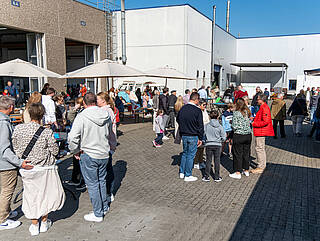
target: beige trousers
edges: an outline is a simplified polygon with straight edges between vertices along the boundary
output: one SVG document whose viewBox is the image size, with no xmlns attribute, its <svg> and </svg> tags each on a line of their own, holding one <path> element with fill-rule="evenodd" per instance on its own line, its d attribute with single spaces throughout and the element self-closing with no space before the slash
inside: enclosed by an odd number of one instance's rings
<svg viewBox="0 0 320 241">
<path fill-rule="evenodd" d="M 265 137 L 255 137 L 255 147 L 257 158 L 257 160 L 258 166 L 256 167 L 264 169 L 266 166 L 266 159 L 265 142 Z"/>
<path fill-rule="evenodd" d="M 17 183 L 17 169 L 13 170 L 0 171 L 1 192 L 0 195 L 0 223 L 2 223 L 7 219 L 9 215 L 11 210 L 10 206 L 12 197 Z"/>
</svg>

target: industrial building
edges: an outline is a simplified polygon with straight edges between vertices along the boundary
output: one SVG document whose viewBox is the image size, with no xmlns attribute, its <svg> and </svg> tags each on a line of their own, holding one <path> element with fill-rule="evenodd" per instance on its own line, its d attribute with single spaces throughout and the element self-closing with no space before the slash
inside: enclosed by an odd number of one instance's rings
<svg viewBox="0 0 320 241">
<path fill-rule="evenodd" d="M 301 77 L 306 69 L 320 68 L 320 34 L 242 38 L 234 36 L 222 27 L 213 23 L 210 19 L 188 4 L 138 9 L 127 9 L 125 15 L 125 33 L 126 45 L 122 46 L 123 29 L 121 25 L 121 15 L 113 1 L 104 0 L 90 1 L 92 6 L 73 0 L 14 0 L 10 1 L 0 0 L 0 63 L 17 58 L 22 59 L 61 74 L 77 69 L 106 58 L 121 61 L 124 48 L 126 52 L 127 64 L 140 70 L 144 71 L 167 65 L 175 68 L 197 80 L 168 80 L 169 89 L 176 89 L 181 95 L 186 88 L 193 88 L 202 85 L 218 85 L 223 90 L 231 83 L 241 83 L 254 86 L 258 84 L 266 84 L 271 87 L 281 87 L 294 91 L 304 85 L 305 78 Z M 67 85 L 86 83 L 90 90 L 95 92 L 106 89 L 106 79 L 91 79 L 75 80 L 35 78 L 16 78 L 0 77 L 0 92 L 8 79 L 13 80 L 22 93 L 29 93 L 36 90 L 40 90 L 44 83 L 48 82 L 59 91 L 65 90 Z M 163 79 L 147 78 L 136 78 L 132 81 L 154 81 L 164 83 Z M 116 79 L 115 86 L 121 85 L 122 81 L 131 79 Z"/>
<path fill-rule="evenodd" d="M 218 84 L 223 91 L 231 83 L 241 83 L 254 90 L 257 84 L 271 88 L 276 87 L 287 88 L 291 93 L 307 87 L 303 82 L 304 70 L 319 68 L 320 64 L 320 34 L 309 34 L 244 38 L 235 37 L 217 24 L 214 29 L 214 37 L 213 54 L 214 58 L 213 79 L 210 78 L 211 70 L 211 62 L 212 20 L 188 4 L 183 5 L 126 10 L 127 58 L 128 65 L 144 70 L 152 69 L 161 66 L 168 65 L 174 67 L 188 75 L 198 79 L 194 81 L 171 80 L 168 85 L 182 93 L 184 89 L 198 87 L 203 84 L 208 85 Z M 120 31 L 120 26 L 118 26 L 118 52 L 121 52 Z M 120 12 L 116 12 L 118 22 L 120 20 Z"/>
<path fill-rule="evenodd" d="M 17 58 L 27 61 L 55 72 L 61 74 L 83 67 L 106 57 L 106 33 L 105 12 L 73 0 L 24 0 L 14 1 L 0 0 L 0 63 Z M 13 80 L 16 86 L 21 93 L 27 94 L 33 91 L 41 90 L 43 84 L 48 81 L 53 87 L 59 91 L 65 90 L 67 84 L 86 82 L 90 89 L 94 91 L 104 88 L 104 82 L 96 79 L 78 80 L 53 79 L 35 78 L 36 79 L 23 78 L 0 77 L 0 90 L 2 90 L 7 80 Z"/>
</svg>

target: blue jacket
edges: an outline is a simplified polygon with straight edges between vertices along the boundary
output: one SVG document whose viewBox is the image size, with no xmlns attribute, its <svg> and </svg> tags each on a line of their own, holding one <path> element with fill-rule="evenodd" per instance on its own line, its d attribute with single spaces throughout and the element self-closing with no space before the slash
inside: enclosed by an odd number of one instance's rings
<svg viewBox="0 0 320 241">
<path fill-rule="evenodd" d="M 226 111 L 223 112 L 222 119 L 222 125 L 225 131 L 228 132 L 232 131 L 231 122 L 233 117 L 233 113 L 226 110 Z"/>
</svg>

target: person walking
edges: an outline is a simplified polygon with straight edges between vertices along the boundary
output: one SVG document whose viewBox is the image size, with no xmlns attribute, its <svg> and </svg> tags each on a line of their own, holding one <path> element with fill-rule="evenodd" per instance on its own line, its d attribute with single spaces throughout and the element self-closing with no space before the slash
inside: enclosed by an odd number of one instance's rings
<svg viewBox="0 0 320 241">
<path fill-rule="evenodd" d="M 169 117 L 169 121 L 168 126 L 172 128 L 176 127 L 175 126 L 175 112 L 174 107 L 177 100 L 176 91 L 177 90 L 173 90 L 172 89 L 171 94 L 168 98 Z"/>
<path fill-rule="evenodd" d="M 159 108 L 161 111 L 162 109 L 164 113 L 163 115 L 163 119 L 165 126 L 166 127 L 167 127 L 169 120 L 169 109 L 168 100 L 169 90 L 166 86 L 163 90 L 163 95 L 162 93 L 159 97 Z M 166 134 L 166 130 L 164 133 L 163 140 L 168 140 L 169 138 L 164 134 Z"/>
<path fill-rule="evenodd" d="M 79 96 L 83 97 L 87 92 L 87 89 L 85 84 L 80 84 Z"/>
<path fill-rule="evenodd" d="M 55 90 L 52 88 L 48 88 L 46 95 L 42 95 L 42 104 L 44 105 L 45 109 L 44 122 L 43 124 L 47 126 L 53 127 L 53 124 L 57 129 L 58 127 L 58 126 L 56 118 L 56 107 L 54 102 L 53 99 L 52 99 L 55 94 Z"/>
<path fill-rule="evenodd" d="M 232 102 L 231 101 L 228 105 L 227 109 L 223 112 L 222 117 L 222 125 L 227 135 L 226 140 L 222 145 L 221 154 L 222 155 L 223 155 L 224 149 L 226 144 L 228 143 L 228 148 L 229 158 L 232 158 L 232 145 L 233 133 L 232 124 L 233 112 L 234 106 Z"/>
<path fill-rule="evenodd" d="M 80 159 L 80 168 L 86 184 L 93 208 L 93 213 L 86 214 L 84 217 L 85 221 L 101 222 L 109 209 L 106 183 L 107 167 L 110 151 L 114 152 L 117 144 L 110 141 L 110 136 L 112 132 L 112 122 L 108 112 L 97 106 L 97 98 L 93 93 L 89 92 L 84 97 L 84 110 L 76 116 L 70 133 L 68 138 L 69 148 L 71 152 L 75 154 L 76 158 Z"/>
<path fill-rule="evenodd" d="M 274 134 L 274 138 L 277 139 L 277 130 L 278 122 L 280 127 L 280 132 L 281 138 L 285 138 L 286 137 L 284 125 L 284 121 L 286 118 L 286 104 L 284 100 L 283 99 L 283 94 L 277 94 L 277 98 L 274 99 L 271 105 L 271 116 L 273 124 Z"/>
<path fill-rule="evenodd" d="M 21 225 L 21 222 L 12 220 L 14 218 L 19 214 L 15 211 L 11 211 L 10 205 L 13 194 L 16 187 L 18 176 L 17 168 L 22 168 L 30 171 L 33 167 L 28 160 L 22 160 L 18 158 L 15 154 L 13 150 L 12 143 L 12 138 L 13 128 L 11 124 L 9 114 L 14 110 L 15 102 L 15 98 L 8 96 L 2 96 L 0 99 L 0 163 L 0 190 L 1 188 L 0 197 L 0 230 L 12 229 L 17 227 Z"/>
<path fill-rule="evenodd" d="M 252 133 L 250 125 L 250 119 L 251 113 L 243 98 L 238 98 L 235 105 L 235 111 L 233 112 L 232 127 L 234 132 L 233 137 L 233 144 L 232 148 L 233 158 L 233 168 L 234 172 L 228 175 L 232 178 L 237 179 L 241 179 L 241 173 L 248 177 L 249 173 L 250 151 L 252 139 Z"/>
<path fill-rule="evenodd" d="M 190 95 L 190 102 L 182 107 L 177 116 L 177 121 L 179 125 L 180 136 L 182 137 L 183 147 L 183 151 L 181 159 L 180 170 L 180 178 L 187 182 L 192 181 L 196 181 L 197 177 L 192 176 L 193 161 L 197 151 L 197 147 L 201 146 L 203 138 L 204 131 L 202 111 L 198 106 L 200 97 L 198 93 L 195 92 Z"/>
<path fill-rule="evenodd" d="M 155 132 L 157 136 L 154 140 L 153 142 L 153 146 L 157 148 L 160 147 L 163 143 L 162 139 L 164 134 L 165 125 L 163 118 L 163 110 L 158 110 L 156 115 L 155 122 Z"/>
<path fill-rule="evenodd" d="M 16 88 L 12 83 L 13 82 L 9 81 L 7 82 L 7 86 L 5 86 L 5 89 L 8 90 L 9 95 L 15 98 L 16 100 L 16 102 L 19 98 L 19 92 Z"/>
<path fill-rule="evenodd" d="M 214 170 L 215 168 L 214 177 L 214 182 L 218 182 L 222 181 L 222 177 L 220 175 L 220 160 L 222 143 L 226 142 L 226 133 L 223 128 L 218 121 L 219 115 L 218 111 L 212 110 L 209 115 L 211 119 L 209 123 L 204 126 L 205 140 L 205 144 L 204 144 L 206 151 L 206 159 L 205 176 L 201 180 L 205 182 L 210 182 L 210 175 L 212 171 L 212 167 L 211 166 L 213 157 L 214 161 Z"/>
<path fill-rule="evenodd" d="M 256 116 L 254 115 L 258 112 L 259 108 L 258 102 L 257 99 L 259 94 L 262 94 L 262 91 L 260 87 L 258 85 L 256 88 L 256 93 L 253 97 L 251 104 L 252 109 L 251 110 L 253 116 Z"/>
<path fill-rule="evenodd" d="M 24 123 L 28 123 L 32 121 L 31 120 L 28 109 L 29 109 L 29 106 L 34 103 L 41 103 L 42 97 L 42 95 L 38 92 L 33 92 L 30 97 L 26 105 L 26 107 L 24 111 L 23 112 L 23 121 Z"/>
<path fill-rule="evenodd" d="M 310 112 L 310 122 L 311 124 L 315 121 L 313 120 L 314 118 L 314 114 L 317 108 L 319 97 L 320 96 L 317 91 L 314 91 L 314 94 L 311 96 L 310 101 L 310 106 L 309 104 Z"/>
<path fill-rule="evenodd" d="M 240 84 L 237 88 L 236 92 L 235 90 L 234 93 L 234 100 L 235 104 L 238 98 L 242 98 L 246 96 L 248 96 L 248 92 L 244 89 L 242 85 Z"/>
<path fill-rule="evenodd" d="M 292 114 L 292 118 L 291 116 L 292 122 L 293 132 L 295 136 L 301 137 L 302 135 L 302 127 L 304 118 L 308 115 L 306 100 L 304 95 L 304 91 L 302 89 L 299 94 L 296 97 L 288 110 L 287 114 L 289 115 Z"/>
<path fill-rule="evenodd" d="M 204 151 L 205 147 L 203 145 L 198 147 L 195 158 L 194 159 L 194 168 L 199 169 L 205 169 L 204 156 Z M 203 118 L 203 124 L 204 126 L 210 122 L 210 118 L 209 115 L 206 110 L 207 104 L 206 100 L 202 99 L 200 99 L 199 104 L 199 108 L 201 109 Z"/>
<path fill-rule="evenodd" d="M 191 94 L 189 89 L 186 89 L 185 91 L 185 95 L 183 97 L 183 103 L 186 104 L 189 102 L 190 98 L 190 94 Z"/>
<path fill-rule="evenodd" d="M 41 123 L 45 110 L 44 106 L 40 103 L 34 103 L 29 106 L 29 111 L 31 122 L 16 126 L 12 138 L 13 149 L 19 158 L 28 158 L 34 167 L 32 170 L 20 170 L 24 189 L 22 201 L 22 210 L 26 218 L 31 219 L 31 223 L 29 230 L 32 236 L 35 236 L 47 231 L 52 226 L 52 221 L 48 218 L 48 214 L 62 208 L 65 201 L 65 195 L 58 172 L 58 169 L 55 163 L 59 148 L 54 137 L 51 129 L 42 127 Z M 34 139 L 36 137 L 36 141 L 31 147 L 30 145 Z M 39 221 L 38 221 L 41 217 L 41 223 L 39 227 Z"/>
<path fill-rule="evenodd" d="M 266 167 L 266 158 L 265 141 L 265 137 L 270 136 L 274 136 L 274 132 L 272 122 L 270 109 L 266 102 L 268 97 L 267 96 L 263 94 L 259 94 L 257 100 L 260 107 L 252 124 L 253 128 L 253 132 L 255 137 L 255 147 L 257 158 L 258 165 L 256 169 L 252 170 L 251 172 L 255 174 L 259 174 L 263 172 Z"/>
<path fill-rule="evenodd" d="M 208 99 L 208 95 L 204 85 L 203 84 L 198 92 L 200 96 L 200 99 L 204 99 L 207 100 Z"/>
</svg>

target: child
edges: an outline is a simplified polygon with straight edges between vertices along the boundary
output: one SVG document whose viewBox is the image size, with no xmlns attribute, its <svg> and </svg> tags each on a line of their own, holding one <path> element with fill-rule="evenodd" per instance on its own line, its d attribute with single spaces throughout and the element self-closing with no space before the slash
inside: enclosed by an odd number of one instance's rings
<svg viewBox="0 0 320 241">
<path fill-rule="evenodd" d="M 163 143 L 162 139 L 164 135 L 165 125 L 165 123 L 163 119 L 163 110 L 158 110 L 156 115 L 155 124 L 155 131 L 157 135 L 156 139 L 153 142 L 153 146 L 157 148 L 157 147 L 161 147 L 161 146 Z"/>
<path fill-rule="evenodd" d="M 222 156 L 226 143 L 228 143 L 229 150 L 229 157 L 232 158 L 232 151 L 231 153 L 232 147 L 232 141 L 233 133 L 231 125 L 232 123 L 233 113 L 232 111 L 234 106 L 231 102 L 230 104 L 228 104 L 227 110 L 224 111 L 222 115 L 222 125 L 227 135 L 226 141 L 222 144 L 222 148 L 221 153 Z"/>
<path fill-rule="evenodd" d="M 215 171 L 214 176 L 214 181 L 219 182 L 223 180 L 220 176 L 220 161 L 221 149 L 222 143 L 226 141 L 226 134 L 223 128 L 220 124 L 218 120 L 219 114 L 216 110 L 212 110 L 209 115 L 211 119 L 210 123 L 206 124 L 204 128 L 205 134 L 206 159 L 206 162 L 205 175 L 202 180 L 203 181 L 208 182 L 210 181 L 209 177 L 212 170 L 211 163 L 212 163 L 212 159 L 214 156 L 214 167 Z"/>
</svg>

